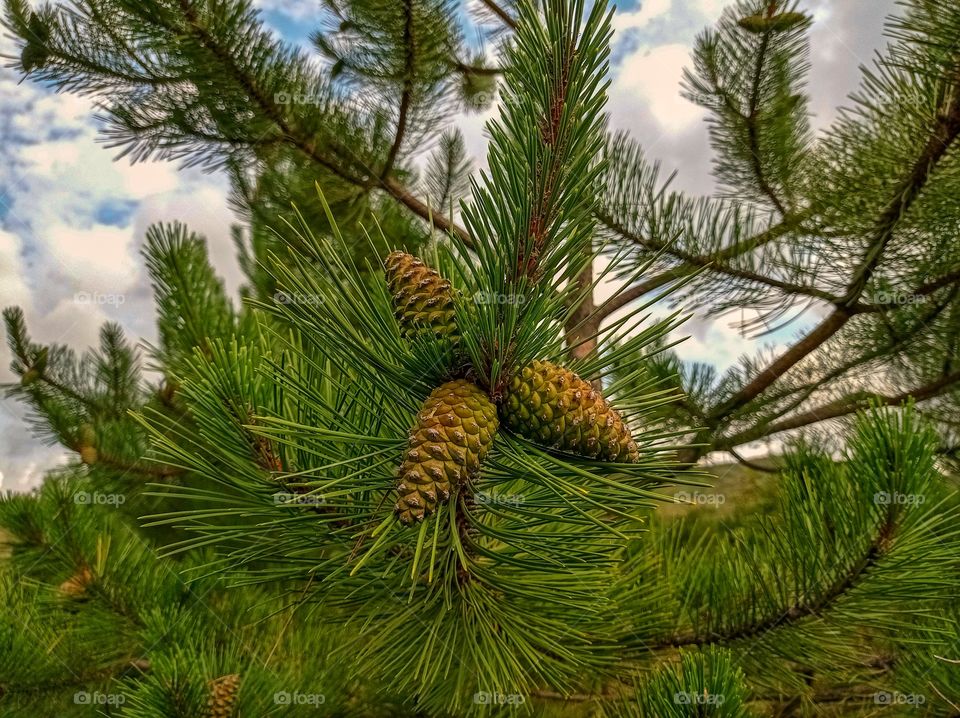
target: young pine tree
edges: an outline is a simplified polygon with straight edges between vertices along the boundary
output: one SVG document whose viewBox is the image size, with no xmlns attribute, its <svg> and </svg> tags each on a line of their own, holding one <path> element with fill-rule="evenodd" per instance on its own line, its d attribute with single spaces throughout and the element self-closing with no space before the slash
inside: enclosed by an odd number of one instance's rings
<svg viewBox="0 0 960 718">
<path fill-rule="evenodd" d="M 37 493 L 0 500 L 0 521 L 12 550 L 0 564 L 0 703 L 10 715 L 234 716 L 289 715 L 636 715 L 640 716 L 869 715 L 885 704 L 905 715 L 953 715 L 957 708 L 958 505 L 938 462 L 939 433 L 912 407 L 861 412 L 840 456 L 798 443 L 787 457 L 766 511 L 706 520 L 699 511 L 670 522 L 656 509 L 668 496 L 717 497 L 675 456 L 692 425 L 723 435 L 724 422 L 678 420 L 675 410 L 700 399 L 678 393 L 664 337 L 682 318 L 654 321 L 640 312 L 601 325 L 606 309 L 591 307 L 597 285 L 619 272 L 626 280 L 610 302 L 622 304 L 668 260 L 662 247 L 637 263 L 605 239 L 612 192 L 598 193 L 635 154 L 606 147 L 603 124 L 610 32 L 608 11 L 571 0 L 489 7 L 515 31 L 504 49 L 499 119 L 491 122 L 488 168 L 472 185 L 456 226 L 398 185 L 404 145 L 454 76 L 472 93 L 488 74 L 458 58 L 463 47 L 454 33 L 412 43 L 429 21 L 453 23 L 447 3 L 335 3 L 336 32 L 318 35 L 317 48 L 335 60 L 329 74 L 379 86 L 377 97 L 399 96 L 393 139 L 383 143 L 384 114 L 351 115 L 334 99 L 314 116 L 280 113 L 270 99 L 324 78 L 261 31 L 248 4 L 236 2 L 81 2 L 73 15 L 7 0 L 9 21 L 28 41 L 20 65 L 72 89 L 102 92 L 125 85 L 114 106 L 116 136 L 133 150 L 223 162 L 252 188 L 248 206 L 266 212 L 283 192 L 284 171 L 302 210 L 254 222 L 250 296 L 235 308 L 210 266 L 202 239 L 177 224 L 151 228 L 145 252 L 158 306 L 159 339 L 149 356 L 164 378 L 155 387 L 117 328 L 105 328 L 100 350 L 78 358 L 66 348 L 32 343 L 18 309 L 5 313 L 18 383 L 10 392 L 30 405 L 38 432 L 75 450 L 80 460 L 49 478 Z M 794 137 L 803 133 L 802 100 L 785 101 L 807 16 L 767 3 L 742 3 L 700 44 L 698 60 L 712 47 L 731 99 L 715 126 L 725 183 L 761 182 L 793 209 Z M 739 421 L 752 401 L 793 411 L 815 392 L 764 393 L 780 379 L 757 370 L 726 404 Z M 432 178 L 451 201 L 459 193 L 463 146 L 448 139 Z M 349 188 L 382 210 L 376 187 L 429 224 L 368 220 Z M 952 160 L 948 145 L 913 182 L 908 206 L 923 197 L 937 162 Z M 674 197 L 675 208 L 648 206 L 642 216 L 681 221 L 691 206 Z M 911 22 L 952 17 L 949 7 L 917 2 Z M 754 59 L 758 86 L 744 86 L 735 59 Z M 345 141 L 374 149 L 362 164 L 339 154 Z M 883 249 L 894 244 L 904 216 L 889 217 Z M 617 256 L 607 273 L 592 274 L 595 259 L 608 250 Z M 755 96 L 753 113 L 735 112 L 738 90 Z M 729 228 L 755 221 L 724 205 Z M 776 236 L 786 243 L 811 227 L 793 225 Z M 933 53 L 938 25 L 914 51 Z M 314 162 L 327 168 L 316 186 L 306 180 Z M 759 183 L 748 204 L 774 201 Z M 252 97 L 257 100 L 245 114 L 223 110 Z M 744 142 L 761 142 L 765 153 L 743 154 Z M 231 132 L 228 153 L 211 140 Z M 879 264 L 860 276 L 869 285 Z"/>
</svg>

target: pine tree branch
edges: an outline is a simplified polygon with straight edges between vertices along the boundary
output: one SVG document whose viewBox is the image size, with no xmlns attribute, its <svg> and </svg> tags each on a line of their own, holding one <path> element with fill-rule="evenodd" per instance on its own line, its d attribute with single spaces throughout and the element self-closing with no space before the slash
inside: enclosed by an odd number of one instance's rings
<svg viewBox="0 0 960 718">
<path fill-rule="evenodd" d="M 909 293 L 909 298 L 913 299 L 928 296 L 939 290 L 960 282 L 960 268 L 934 280 L 923 284 L 915 290 Z M 859 313 L 880 313 L 893 310 L 900 306 L 895 302 L 883 302 L 879 303 L 857 303 L 856 308 Z"/>
<path fill-rule="evenodd" d="M 346 182 L 360 186 L 365 185 L 365 180 L 350 173 L 329 158 L 320 154 L 313 143 L 302 136 L 290 122 L 283 110 L 260 89 L 253 78 L 246 73 L 235 60 L 234 54 L 220 44 L 203 23 L 194 8 L 191 0 L 179 0 L 179 4 L 188 24 L 188 28 L 200 44 L 210 52 L 267 118 L 277 126 L 290 143 L 309 157 Z"/>
<path fill-rule="evenodd" d="M 403 0 L 402 4 L 404 9 L 404 23 L 403 42 L 406 53 L 406 61 L 404 71 L 403 87 L 398 112 L 397 124 L 394 140 L 389 150 L 381 175 L 383 177 L 389 176 L 393 169 L 404 140 L 414 89 L 414 80 L 413 76 L 416 59 L 416 40 L 414 36 L 413 21 L 413 9 L 412 0 Z"/>
<path fill-rule="evenodd" d="M 723 273 L 724 262 L 751 252 L 778 239 L 795 228 L 805 218 L 802 213 L 783 220 L 743 242 L 726 248 L 710 256 L 687 254 L 693 261 L 664 271 L 629 288 L 607 300 L 597 311 L 600 321 L 632 302 L 672 282 L 687 276 L 698 268 L 706 267 L 710 271 L 717 271 Z M 619 233 L 626 239 L 633 241 L 654 251 L 662 251 L 683 261 L 671 245 L 650 242 L 635 234 L 621 231 L 622 226 L 606 213 L 599 211 L 596 215 L 598 221 L 609 229 Z M 764 278 L 757 275 L 756 280 L 762 283 Z"/>
<path fill-rule="evenodd" d="M 432 226 L 441 231 L 456 235 L 469 249 L 474 246 L 473 237 L 461 226 L 445 215 L 434 212 L 433 208 L 418 198 L 404 185 L 392 177 L 387 177 L 380 180 L 383 189 L 391 196 L 415 214 L 425 220 Z"/>
<path fill-rule="evenodd" d="M 813 382 L 765 397 L 769 401 L 777 401 L 795 394 L 799 394 L 786 405 L 757 421 L 753 427 L 739 433 L 759 438 L 767 436 L 767 427 L 790 412 L 796 409 L 807 400 L 818 390 L 856 368 L 876 359 L 894 355 L 894 353 L 909 347 L 916 339 L 917 335 L 921 332 L 945 310 L 951 305 L 960 289 L 959 285 L 956 290 L 948 297 L 917 318 L 912 328 L 895 337 L 892 343 L 879 346 L 867 354 L 836 366 L 830 371 Z M 740 445 L 749 441 L 739 440 L 736 445 Z M 943 374 L 950 373 L 948 367 Z"/>
<path fill-rule="evenodd" d="M 803 339 L 793 346 L 734 395 L 714 409 L 707 418 L 708 426 L 716 427 L 731 414 L 757 397 L 798 362 L 820 347 L 823 343 L 839 331 L 857 312 L 856 305 L 903 216 L 908 212 L 926 185 L 937 164 L 960 134 L 960 83 L 957 83 L 949 109 L 939 115 L 932 131 L 932 135 L 879 219 L 872 240 L 861 264 L 855 272 L 847 292 L 835 310 Z"/>
<path fill-rule="evenodd" d="M 747 270 L 739 269 L 723 264 L 724 261 L 751 251 L 777 238 L 795 226 L 795 220 L 781 222 L 773 228 L 742 244 L 711 256 L 696 255 L 673 245 L 644 238 L 626 228 L 605 212 L 597 212 L 597 218 L 601 223 L 624 238 L 652 252 L 663 252 L 676 258 L 692 269 L 701 269 L 706 268 L 717 273 L 769 286 L 789 294 L 807 296 L 836 304 L 840 298 L 817 288 L 779 280 Z"/>
<path fill-rule="evenodd" d="M 782 217 L 787 217 L 788 211 L 768 181 L 760 157 L 759 136 L 757 124 L 757 114 L 759 106 L 761 84 L 763 77 L 763 71 L 770 39 L 770 32 L 763 34 L 760 48 L 757 54 L 754 74 L 749 104 L 749 113 L 743 117 L 746 126 L 752 165 L 760 189 L 770 200 Z"/>
<path fill-rule="evenodd" d="M 559 183 L 565 169 L 562 162 L 554 158 L 558 155 L 562 155 L 562 147 L 567 138 L 560 136 L 562 118 L 567 99 L 570 72 L 575 53 L 568 49 L 563 49 L 564 64 L 559 73 L 546 109 L 548 115 L 540 121 L 540 136 L 543 146 L 549 150 L 546 156 L 551 158 L 546 178 L 537 195 L 527 222 L 526 235 L 533 241 L 529 254 L 525 253 L 525 242 L 519 245 L 521 252 L 517 259 L 516 276 L 526 275 L 530 279 L 534 279 L 538 274 L 539 265 L 538 261 L 550 238 L 549 231 L 555 221 L 558 210 L 555 201 Z"/>
<path fill-rule="evenodd" d="M 779 422 L 745 431 L 720 440 L 713 448 L 717 450 L 726 450 L 755 440 L 831 419 L 847 416 L 877 403 L 886 406 L 897 406 L 911 399 L 919 403 L 942 395 L 952 390 L 960 381 L 960 370 L 943 376 L 932 382 L 892 395 L 886 395 L 870 392 L 857 392 Z"/>
<path fill-rule="evenodd" d="M 700 647 L 717 644 L 729 644 L 745 640 L 758 639 L 773 631 L 793 626 L 805 619 L 819 617 L 824 614 L 868 576 L 871 570 L 890 550 L 896 527 L 896 507 L 891 505 L 876 533 L 866 550 L 848 570 L 833 581 L 819 596 L 811 597 L 804 601 L 798 601 L 782 613 L 720 633 L 716 632 L 702 635 L 694 633 L 674 636 L 667 640 L 647 647 L 650 652 L 654 652 L 691 646 Z"/>
<path fill-rule="evenodd" d="M 691 270 L 683 267 L 679 267 L 662 272 L 649 279 L 625 289 L 604 302 L 597 310 L 597 315 L 602 322 L 617 311 L 651 292 L 689 275 Z"/>
<path fill-rule="evenodd" d="M 960 135 L 960 68 L 957 68 L 948 94 L 952 99 L 948 105 L 940 109 L 928 140 L 908 175 L 896 190 L 880 218 L 872 240 L 869 245 L 859 266 L 855 271 L 847 291 L 844 301 L 849 306 L 857 302 L 879 264 L 888 245 L 893 238 L 896 228 L 918 198 L 937 166 Z"/>
<path fill-rule="evenodd" d="M 51 378 L 44 372 L 38 375 L 37 380 L 42 382 L 67 398 L 85 407 L 92 413 L 102 413 L 105 408 L 93 400 L 82 395 L 73 389 Z"/>
<path fill-rule="evenodd" d="M 707 420 L 709 426 L 716 427 L 733 413 L 757 397 L 800 361 L 816 350 L 841 329 L 854 315 L 853 311 L 843 307 L 838 307 L 801 340 L 792 346 L 771 364 L 756 375 L 749 383 L 728 399 L 710 411 Z"/>
<path fill-rule="evenodd" d="M 472 239 L 465 229 L 415 196 L 410 190 L 390 175 L 366 177 L 357 174 L 344 167 L 335 159 L 320 152 L 313 140 L 305 136 L 290 120 L 283 109 L 262 92 L 255 81 L 238 65 L 230 51 L 219 44 L 200 19 L 190 0 L 178 0 L 188 24 L 188 28 L 201 43 L 225 69 L 266 117 L 278 127 L 287 141 L 304 155 L 347 183 L 366 190 L 372 185 L 378 185 L 389 195 L 419 217 L 441 231 L 457 234 L 468 246 L 472 246 Z M 355 161 L 357 157 L 347 148 L 341 147 L 335 149 Z M 398 131 L 398 139 L 402 142 L 402 133 Z"/>
<path fill-rule="evenodd" d="M 732 447 L 726 449 L 734 458 L 740 464 L 752 470 L 765 473 L 777 474 L 780 473 L 780 469 L 776 467 L 773 468 L 756 463 L 749 460 L 744 457 Z"/>
<path fill-rule="evenodd" d="M 500 6 L 495 0 L 481 0 L 482 4 L 486 7 L 497 17 L 503 22 L 505 26 L 512 30 L 517 30 L 517 25 L 515 19 L 507 13 L 505 9 Z"/>
</svg>

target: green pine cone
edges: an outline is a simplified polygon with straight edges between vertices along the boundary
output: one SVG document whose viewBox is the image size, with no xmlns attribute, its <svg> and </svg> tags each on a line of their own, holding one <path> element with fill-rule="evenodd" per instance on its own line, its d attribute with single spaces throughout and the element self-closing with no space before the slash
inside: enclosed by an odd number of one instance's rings
<svg viewBox="0 0 960 718">
<path fill-rule="evenodd" d="M 403 336 L 409 338 L 423 333 L 456 341 L 460 338 L 455 317 L 452 286 L 449 281 L 441 277 L 439 273 L 425 265 L 423 261 L 413 255 L 400 251 L 394 251 L 385 259 L 385 276 L 389 290 L 392 295 L 397 319 Z"/>
<path fill-rule="evenodd" d="M 568 369 L 546 361 L 533 361 L 512 378 L 501 405 L 503 422 L 513 431 L 533 441 L 592 458 L 621 462 L 636 462 L 639 458 L 638 448 L 628 428 L 616 410 L 587 382 Z"/>
<path fill-rule="evenodd" d="M 495 406 L 480 388 L 468 381 L 461 379 L 445 383 L 433 390 L 417 414 L 416 423 L 410 433 L 409 445 L 398 471 L 398 499 L 395 509 L 400 521 L 405 524 L 421 521 L 436 511 L 438 505 L 448 500 L 453 488 L 476 476 L 495 436 L 499 423 Z"/>
<path fill-rule="evenodd" d="M 234 714 L 239 691 L 241 678 L 238 674 L 229 674 L 208 682 L 209 692 L 206 718 L 231 718 Z"/>
</svg>

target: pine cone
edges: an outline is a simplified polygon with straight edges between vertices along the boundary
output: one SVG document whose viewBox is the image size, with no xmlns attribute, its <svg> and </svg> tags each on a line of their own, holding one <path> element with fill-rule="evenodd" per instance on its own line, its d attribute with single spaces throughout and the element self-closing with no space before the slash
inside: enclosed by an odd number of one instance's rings
<svg viewBox="0 0 960 718">
<path fill-rule="evenodd" d="M 385 259 L 385 275 L 388 287 L 393 297 L 395 312 L 403 336 L 409 338 L 424 333 L 456 341 L 459 337 L 455 316 L 453 300 L 453 290 L 448 280 L 442 278 L 438 272 L 426 266 L 422 260 L 408 253 L 395 250 Z"/>
<path fill-rule="evenodd" d="M 48 361 L 48 347 L 42 347 L 34 358 L 32 365 L 25 371 L 21 378 L 21 385 L 28 386 L 41 379 L 46 369 Z"/>
<path fill-rule="evenodd" d="M 585 456 L 609 461 L 636 462 L 639 457 L 637 446 L 618 412 L 588 383 L 569 370 L 547 361 L 534 361 L 513 377 L 506 391 L 502 405 L 503 420 L 510 429 L 531 440 Z"/>
<path fill-rule="evenodd" d="M 481 389 L 468 381 L 460 379 L 445 383 L 433 390 L 418 413 L 416 423 L 410 434 L 409 446 L 398 471 L 398 486 L 399 498 L 396 504 L 396 511 L 402 524 L 410 524 L 434 513 L 438 504 L 448 499 L 452 488 L 475 476 L 491 445 L 499 424 L 495 406 Z"/>
<path fill-rule="evenodd" d="M 239 674 L 229 674 L 208 682 L 209 691 L 206 718 L 229 718 L 233 716 L 239 692 L 241 679 Z"/>
<path fill-rule="evenodd" d="M 84 464 L 91 465 L 95 464 L 98 459 L 98 452 L 96 448 L 96 432 L 92 424 L 86 423 L 80 426 L 79 452 L 81 460 Z"/>
<path fill-rule="evenodd" d="M 97 463 L 99 457 L 96 447 L 87 445 L 80 447 L 79 454 L 82 463 L 86 465 L 93 465 Z"/>
</svg>

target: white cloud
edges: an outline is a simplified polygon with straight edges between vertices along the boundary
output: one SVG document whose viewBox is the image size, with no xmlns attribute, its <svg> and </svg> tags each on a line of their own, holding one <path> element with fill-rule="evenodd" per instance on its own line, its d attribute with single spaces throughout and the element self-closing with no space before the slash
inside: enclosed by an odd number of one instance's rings
<svg viewBox="0 0 960 718">
<path fill-rule="evenodd" d="M 264 11 L 274 11 L 282 13 L 293 19 L 304 21 L 315 20 L 318 14 L 318 3 L 306 2 L 303 0 L 254 0 L 254 6 L 259 8 Z"/>
<path fill-rule="evenodd" d="M 683 70 L 690 62 L 690 48 L 684 44 L 674 43 L 640 50 L 626 57 L 617 69 L 617 73 L 610 90 L 610 105 L 614 125 L 629 126 L 645 115 L 652 116 L 661 132 L 670 135 L 680 134 L 698 122 L 703 117 L 703 110 L 681 96 L 681 82 Z"/>
<path fill-rule="evenodd" d="M 56 221 L 47 225 L 37 239 L 49 248 L 51 255 L 58 264 L 58 271 L 69 277 L 72 286 L 62 287 L 73 292 L 95 292 L 109 294 L 123 293 L 136 281 L 137 267 L 134 251 L 134 237 L 130 227 L 122 228 L 98 224 L 85 228 L 75 227 Z"/>
<path fill-rule="evenodd" d="M 20 241 L 15 234 L 0 229 L 0 306 L 19 305 L 30 304 L 31 300 L 30 291 L 24 279 L 26 272 L 20 255 L 22 250 Z"/>
<path fill-rule="evenodd" d="M 753 356 L 759 349 L 772 350 L 776 355 L 786 349 L 786 344 L 772 341 L 768 338 L 752 339 L 743 335 L 740 329 L 735 323 L 721 320 L 709 323 L 689 321 L 673 334 L 673 339 L 689 337 L 675 348 L 678 355 L 683 361 L 704 363 L 715 367 L 718 372 L 723 372 L 737 363 L 742 355 Z M 751 310 L 750 315 L 757 314 Z"/>
<path fill-rule="evenodd" d="M 639 8 L 633 11 L 619 11 L 615 13 L 612 22 L 612 28 L 616 33 L 643 28 L 653 20 L 668 13 L 671 8 L 672 0 L 643 0 Z"/>
<path fill-rule="evenodd" d="M 696 0 L 695 5 L 700 12 L 709 22 L 713 22 L 720 17 L 723 9 L 727 6 L 731 4 L 731 0 Z"/>
</svg>

